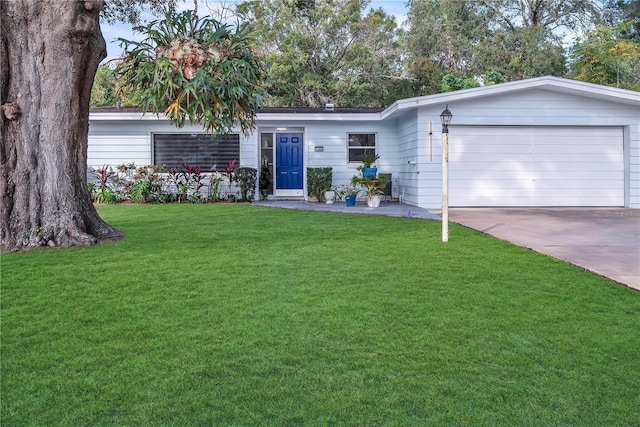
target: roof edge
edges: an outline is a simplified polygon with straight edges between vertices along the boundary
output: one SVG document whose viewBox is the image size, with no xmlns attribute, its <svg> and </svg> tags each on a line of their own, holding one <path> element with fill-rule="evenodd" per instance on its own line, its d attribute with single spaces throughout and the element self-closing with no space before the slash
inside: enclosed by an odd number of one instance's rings
<svg viewBox="0 0 640 427">
<path fill-rule="evenodd" d="M 536 88 L 552 88 L 567 93 L 572 93 L 605 100 L 613 100 L 633 105 L 640 105 L 640 92 L 638 92 L 564 78 L 549 76 L 521 80 L 469 89 L 398 100 L 382 113 L 383 119 L 399 114 L 404 110 L 441 103 L 446 103 L 473 98 L 484 97 L 516 92 Z"/>
</svg>

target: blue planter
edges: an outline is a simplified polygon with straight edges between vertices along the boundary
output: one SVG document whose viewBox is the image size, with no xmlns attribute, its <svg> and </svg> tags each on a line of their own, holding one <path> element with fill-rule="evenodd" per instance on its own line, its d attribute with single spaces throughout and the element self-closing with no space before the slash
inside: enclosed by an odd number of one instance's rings
<svg viewBox="0 0 640 427">
<path fill-rule="evenodd" d="M 353 195 L 346 198 L 346 206 L 355 206 L 356 202 L 356 196 L 358 195 Z"/>
<path fill-rule="evenodd" d="M 375 179 L 377 175 L 377 168 L 362 168 L 361 171 L 363 178 L 368 179 Z"/>
</svg>

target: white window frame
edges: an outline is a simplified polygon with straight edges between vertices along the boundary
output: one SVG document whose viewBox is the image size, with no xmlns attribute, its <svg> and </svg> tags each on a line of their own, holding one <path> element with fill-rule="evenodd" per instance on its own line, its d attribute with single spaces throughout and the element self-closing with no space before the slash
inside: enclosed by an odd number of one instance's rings
<svg viewBox="0 0 640 427">
<path fill-rule="evenodd" d="M 238 139 L 237 146 L 237 153 L 235 152 L 228 159 L 224 158 L 211 158 L 211 161 L 215 160 L 215 169 L 211 168 L 209 164 L 197 164 L 186 159 L 177 162 L 181 164 L 171 164 L 166 167 L 175 167 L 179 169 L 184 165 L 193 165 L 201 168 L 203 172 L 224 172 L 226 165 L 226 161 L 236 158 L 237 161 L 240 162 L 241 147 L 241 136 L 237 133 L 232 133 L 227 136 L 233 137 Z M 195 138 L 204 137 L 214 139 L 218 138 L 214 135 L 210 135 L 202 133 L 172 132 L 155 132 L 151 134 L 151 162 L 164 164 L 167 162 L 158 161 L 157 157 L 158 153 L 156 141 L 158 137 L 165 139 L 164 144 L 169 143 L 166 139 L 174 137 L 179 138 Z M 194 155 L 189 151 L 191 146 L 187 144 L 183 144 L 176 143 L 169 150 L 180 152 L 183 146 L 185 155 Z M 211 148 L 204 151 L 211 154 Z M 219 138 L 224 139 L 225 135 Z"/>
<path fill-rule="evenodd" d="M 361 150 L 369 150 L 373 149 L 376 154 L 378 153 L 378 146 L 377 144 L 378 140 L 378 136 L 377 132 L 348 132 L 346 137 L 347 141 L 347 163 L 351 165 L 360 165 L 362 162 L 358 160 L 351 160 L 351 155 L 352 151 Z M 374 145 L 370 146 L 354 145 L 353 147 L 351 144 L 352 138 L 357 135 L 364 135 L 368 136 L 373 135 L 374 141 Z"/>
</svg>

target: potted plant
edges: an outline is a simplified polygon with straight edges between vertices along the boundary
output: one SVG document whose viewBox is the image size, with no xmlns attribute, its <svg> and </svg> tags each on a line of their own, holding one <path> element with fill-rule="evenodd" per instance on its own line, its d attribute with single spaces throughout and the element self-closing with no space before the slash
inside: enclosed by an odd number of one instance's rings
<svg viewBox="0 0 640 427">
<path fill-rule="evenodd" d="M 307 168 L 307 192 L 310 200 L 314 200 L 318 201 L 322 200 L 325 192 L 331 189 L 332 179 L 332 167 L 323 167 L 321 168 Z"/>
<path fill-rule="evenodd" d="M 343 200 L 346 202 L 346 206 L 355 206 L 357 196 L 360 190 L 352 182 L 346 182 L 335 188 L 335 193 L 338 200 Z"/>
<path fill-rule="evenodd" d="M 269 166 L 268 162 L 263 162 L 260 170 L 259 187 L 260 193 L 263 199 L 266 200 L 273 187 L 272 171 L 270 166 Z"/>
<path fill-rule="evenodd" d="M 377 175 L 377 168 L 372 165 L 381 157 L 374 153 L 368 153 L 357 157 L 363 163 L 358 168 L 364 178 L 370 178 L 375 179 Z"/>
<path fill-rule="evenodd" d="M 387 178 L 383 175 L 382 175 L 377 178 L 373 178 L 355 175 L 352 179 L 353 185 L 358 184 L 364 187 L 366 195 L 366 202 L 368 207 L 376 208 L 379 207 L 381 196 L 384 192 L 384 188 L 387 182 Z"/>
<path fill-rule="evenodd" d="M 333 204 L 335 200 L 335 191 L 333 190 L 328 190 L 324 192 L 324 199 L 326 204 Z"/>
</svg>

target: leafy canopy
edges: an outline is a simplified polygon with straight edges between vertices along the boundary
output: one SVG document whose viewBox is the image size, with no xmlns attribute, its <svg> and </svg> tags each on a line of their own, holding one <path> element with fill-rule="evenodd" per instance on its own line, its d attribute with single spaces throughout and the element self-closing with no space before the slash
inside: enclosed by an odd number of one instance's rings
<svg viewBox="0 0 640 427">
<path fill-rule="evenodd" d="M 272 105 L 320 107 L 328 103 L 353 106 L 380 106 L 396 99 L 395 95 L 389 93 L 389 83 L 401 77 L 401 56 L 397 41 L 397 26 L 394 18 L 380 9 L 372 10 L 365 14 L 368 0 L 249 0 L 238 4 L 237 11 L 239 18 L 256 26 L 258 45 L 272 65 L 269 71 L 269 101 Z"/>
<path fill-rule="evenodd" d="M 118 39 L 124 47 L 124 57 L 117 67 L 124 86 L 140 90 L 143 110 L 166 114 L 172 124 L 182 128 L 186 118 L 192 123 L 202 124 L 206 131 L 220 134 L 232 132 L 237 122 L 245 133 L 254 128 L 256 112 L 263 104 L 267 94 L 263 86 L 266 77 L 266 67 L 264 62 L 252 47 L 253 40 L 250 26 L 240 25 L 232 32 L 232 27 L 207 17 L 199 18 L 190 10 L 178 13 L 169 10 L 163 20 L 151 22 L 145 26 L 135 26 L 133 30 L 146 36 L 141 42 L 131 41 L 122 38 Z"/>
<path fill-rule="evenodd" d="M 465 83 L 458 81 L 472 77 L 486 84 L 550 75 L 563 76 L 566 72 L 566 61 L 561 34 L 565 32 L 575 33 L 599 20 L 599 9 L 592 1 L 582 0 L 535 1 L 531 0 L 480 0 L 469 2 L 454 0 L 409 0 L 407 4 L 408 9 L 406 42 L 409 72 L 421 85 L 417 87 L 416 94 L 424 94 L 464 87 L 473 84 L 470 79 Z"/>
<path fill-rule="evenodd" d="M 572 59 L 570 77 L 583 81 L 633 90 L 640 91 L 640 43 L 636 40 L 625 37 L 633 30 L 633 21 L 625 22 L 612 27 L 598 27 L 588 32 L 585 37 L 577 38 L 571 53 Z"/>
</svg>

